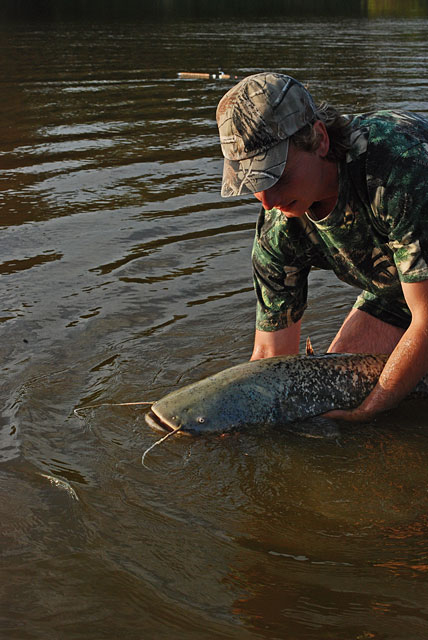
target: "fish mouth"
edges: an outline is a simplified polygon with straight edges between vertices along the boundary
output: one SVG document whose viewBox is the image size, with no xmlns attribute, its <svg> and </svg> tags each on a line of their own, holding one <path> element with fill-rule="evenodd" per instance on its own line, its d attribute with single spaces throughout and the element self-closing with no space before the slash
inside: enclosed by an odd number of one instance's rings
<svg viewBox="0 0 428 640">
<path fill-rule="evenodd" d="M 191 434 L 187 432 L 180 429 L 178 430 L 179 426 L 171 424 L 164 420 L 157 414 L 151 409 L 145 416 L 146 423 L 153 429 L 159 432 L 166 433 L 177 431 L 177 435 L 183 435 L 190 436 Z"/>
</svg>

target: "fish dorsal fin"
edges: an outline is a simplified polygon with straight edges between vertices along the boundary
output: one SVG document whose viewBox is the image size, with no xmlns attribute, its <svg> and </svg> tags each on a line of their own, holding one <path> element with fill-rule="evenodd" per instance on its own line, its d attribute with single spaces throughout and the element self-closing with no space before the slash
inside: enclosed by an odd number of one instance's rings
<svg viewBox="0 0 428 640">
<path fill-rule="evenodd" d="M 315 355 L 309 335 L 306 340 L 306 348 L 305 350 L 306 356 L 311 356 Z"/>
</svg>

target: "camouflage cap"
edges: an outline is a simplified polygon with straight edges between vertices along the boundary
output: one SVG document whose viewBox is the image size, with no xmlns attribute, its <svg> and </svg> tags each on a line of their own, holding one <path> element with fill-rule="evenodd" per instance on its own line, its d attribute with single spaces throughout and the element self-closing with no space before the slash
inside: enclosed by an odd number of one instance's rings
<svg viewBox="0 0 428 640">
<path fill-rule="evenodd" d="M 287 160 L 289 137 L 307 124 L 313 122 L 315 117 L 315 107 L 312 97 L 303 85 L 288 75 L 269 72 L 265 72 L 246 77 L 224 95 L 218 104 L 217 117 L 222 151 L 225 158 L 221 194 L 224 197 L 249 194 L 265 190 L 274 185 L 282 175 Z"/>
</svg>

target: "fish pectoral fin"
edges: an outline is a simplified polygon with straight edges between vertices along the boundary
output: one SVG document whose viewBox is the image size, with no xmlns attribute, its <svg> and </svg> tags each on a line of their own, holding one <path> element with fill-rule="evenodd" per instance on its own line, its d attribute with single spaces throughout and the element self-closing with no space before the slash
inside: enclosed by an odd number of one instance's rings
<svg viewBox="0 0 428 640">
<path fill-rule="evenodd" d="M 296 424 L 295 426 L 296 432 L 299 435 L 310 438 L 335 438 L 341 435 L 341 433 L 336 422 L 321 415 L 317 416 L 314 416 Z"/>
</svg>

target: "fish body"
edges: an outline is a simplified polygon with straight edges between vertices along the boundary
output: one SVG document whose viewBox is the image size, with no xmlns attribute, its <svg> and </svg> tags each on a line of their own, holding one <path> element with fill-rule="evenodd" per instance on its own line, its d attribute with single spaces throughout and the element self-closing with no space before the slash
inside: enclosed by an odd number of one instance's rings
<svg viewBox="0 0 428 640">
<path fill-rule="evenodd" d="M 318 356 L 280 356 L 240 364 L 174 391 L 154 403 L 145 419 L 151 427 L 161 431 L 179 431 L 186 434 L 225 432 L 235 429 L 245 429 L 263 425 L 279 427 L 314 417 L 333 409 L 350 409 L 358 406 L 374 387 L 385 364 L 388 356 L 352 354 L 327 354 Z M 428 377 L 420 381 L 413 394 L 428 398 Z"/>
</svg>

